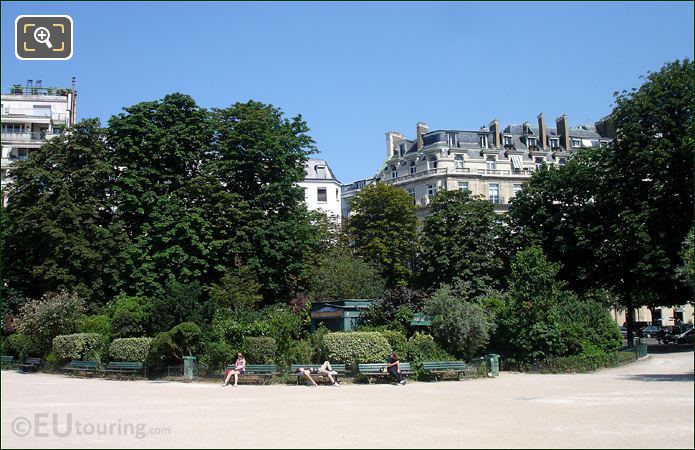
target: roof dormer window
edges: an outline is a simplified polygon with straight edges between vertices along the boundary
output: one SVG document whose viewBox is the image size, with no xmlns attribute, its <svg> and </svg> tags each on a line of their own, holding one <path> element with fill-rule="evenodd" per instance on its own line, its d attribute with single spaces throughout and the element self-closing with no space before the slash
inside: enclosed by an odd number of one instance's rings
<svg viewBox="0 0 695 450">
<path fill-rule="evenodd" d="M 581 146 L 581 140 L 579 139 L 572 138 L 571 141 L 571 147 L 574 148 L 580 148 Z"/>
<path fill-rule="evenodd" d="M 503 141 L 505 146 L 512 146 L 513 144 L 513 140 L 512 136 L 506 135 L 504 136 L 503 137 Z"/>
<path fill-rule="evenodd" d="M 399 154 L 402 158 L 405 154 L 406 150 L 406 145 L 405 143 L 401 143 L 400 145 L 399 143 Z"/>
<path fill-rule="evenodd" d="M 534 137 L 527 137 L 527 143 L 528 147 L 533 147 L 537 146 L 537 139 Z"/>
<path fill-rule="evenodd" d="M 479 141 L 481 148 L 488 148 L 488 136 L 486 135 L 480 135 L 479 137 Z"/>
<path fill-rule="evenodd" d="M 550 145 L 551 149 L 554 149 L 559 148 L 559 138 L 550 138 Z"/>
<path fill-rule="evenodd" d="M 315 170 L 316 172 L 317 178 L 324 179 L 326 178 L 326 167 L 324 166 L 315 166 Z"/>
</svg>

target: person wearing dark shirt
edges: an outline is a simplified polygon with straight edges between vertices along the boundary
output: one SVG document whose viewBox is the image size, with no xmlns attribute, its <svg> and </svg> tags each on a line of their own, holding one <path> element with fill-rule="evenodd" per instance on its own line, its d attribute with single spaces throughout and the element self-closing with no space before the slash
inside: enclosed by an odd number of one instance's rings
<svg viewBox="0 0 695 450">
<path fill-rule="evenodd" d="M 395 380 L 398 384 L 403 385 L 406 383 L 405 376 L 401 373 L 400 366 L 400 359 L 397 353 L 395 352 L 387 356 L 387 362 L 386 366 L 389 373 Z"/>
</svg>

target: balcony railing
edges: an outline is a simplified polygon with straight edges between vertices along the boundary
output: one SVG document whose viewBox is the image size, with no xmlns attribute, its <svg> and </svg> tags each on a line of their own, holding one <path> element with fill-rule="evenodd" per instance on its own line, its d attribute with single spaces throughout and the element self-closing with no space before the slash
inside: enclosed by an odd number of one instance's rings
<svg viewBox="0 0 695 450">
<path fill-rule="evenodd" d="M 39 142 L 44 140 L 48 140 L 54 137 L 60 133 L 38 132 L 31 132 L 15 133 L 11 132 L 9 133 L 2 133 L 0 137 L 2 141 L 25 142 Z"/>
<path fill-rule="evenodd" d="M 510 175 L 510 171 L 508 170 L 487 169 L 478 169 L 477 172 L 478 174 L 487 175 Z"/>
<path fill-rule="evenodd" d="M 39 119 L 49 119 L 55 122 L 65 122 L 67 119 L 67 113 L 56 113 L 46 108 L 46 110 L 29 108 L 11 108 L 7 107 L 2 110 L 2 117 L 23 117 Z"/>
<path fill-rule="evenodd" d="M 401 182 L 439 174 L 447 174 L 447 168 L 434 168 L 436 169 L 431 169 L 402 176 L 395 178 L 388 179 L 384 180 L 385 183 L 392 184 L 399 183 Z"/>
<path fill-rule="evenodd" d="M 508 176 L 513 175 L 527 177 L 531 176 L 535 170 L 532 168 L 526 168 L 523 170 L 515 170 L 477 169 L 474 171 L 467 167 L 457 167 L 453 168 L 443 168 L 431 169 L 394 178 L 388 178 L 383 180 L 384 183 L 391 184 L 398 184 L 412 180 L 436 175 L 457 174 L 495 175 L 500 176 Z"/>
</svg>

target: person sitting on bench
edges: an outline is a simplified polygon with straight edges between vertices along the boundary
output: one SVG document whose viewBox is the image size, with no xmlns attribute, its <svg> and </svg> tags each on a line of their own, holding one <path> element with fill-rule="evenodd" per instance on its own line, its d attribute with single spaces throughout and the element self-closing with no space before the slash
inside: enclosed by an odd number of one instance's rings
<svg viewBox="0 0 695 450">
<path fill-rule="evenodd" d="M 318 374 L 320 373 L 326 375 L 329 380 L 333 386 L 339 387 L 340 385 L 333 377 L 333 375 L 337 375 L 337 371 L 333 371 L 329 361 L 325 361 L 320 368 L 311 368 L 307 369 L 300 367 L 296 369 L 296 374 L 304 374 L 312 383 L 314 387 L 319 386 L 311 376 L 311 374 Z"/>
<path fill-rule="evenodd" d="M 232 370 L 228 369 L 225 373 L 226 378 L 221 386 L 226 386 L 229 382 L 231 377 L 234 376 L 234 382 L 233 386 L 236 387 L 238 382 L 238 376 L 244 373 L 245 371 L 246 362 L 243 353 L 239 352 L 235 364 L 235 368 Z"/>
<path fill-rule="evenodd" d="M 400 359 L 397 353 L 395 352 L 387 356 L 387 361 L 386 368 L 389 373 L 395 380 L 395 381 L 403 386 L 406 382 L 405 378 L 400 369 Z"/>
</svg>

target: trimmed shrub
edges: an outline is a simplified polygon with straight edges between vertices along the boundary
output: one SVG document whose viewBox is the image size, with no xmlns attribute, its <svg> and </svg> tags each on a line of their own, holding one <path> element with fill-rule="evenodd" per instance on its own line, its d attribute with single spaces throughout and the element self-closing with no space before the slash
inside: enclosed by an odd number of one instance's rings
<svg viewBox="0 0 695 450">
<path fill-rule="evenodd" d="M 190 322 L 186 322 L 176 326 L 167 332 L 158 333 L 152 340 L 150 346 L 150 351 L 147 360 L 148 366 L 154 369 L 158 369 L 163 367 L 170 363 L 181 362 L 184 356 L 194 355 L 198 353 L 202 332 L 197 324 Z"/>
<path fill-rule="evenodd" d="M 15 333 L 5 338 L 4 345 L 3 354 L 14 356 L 19 360 L 23 360 L 32 353 L 32 343 L 29 337 L 21 333 Z"/>
<path fill-rule="evenodd" d="M 75 332 L 76 321 L 82 314 L 84 307 L 84 301 L 73 294 L 63 292 L 58 294 L 47 294 L 40 300 L 35 300 L 28 302 L 22 306 L 20 314 L 18 331 L 29 338 L 32 344 L 32 350 L 37 356 L 41 356 L 50 351 L 54 337 Z"/>
<path fill-rule="evenodd" d="M 111 342 L 109 349 L 109 355 L 112 360 L 116 361 L 145 362 L 147 359 L 152 339 L 153 338 L 118 338 Z"/>
<path fill-rule="evenodd" d="M 287 355 L 287 365 L 296 364 L 303 364 L 310 363 L 314 362 L 314 354 L 312 346 L 310 342 L 302 340 L 303 341 L 294 341 L 290 346 Z"/>
<path fill-rule="evenodd" d="M 53 340 L 53 352 L 59 360 L 100 360 L 100 352 L 102 344 L 102 336 L 95 333 L 76 333 L 76 334 L 56 336 Z"/>
<path fill-rule="evenodd" d="M 259 337 L 248 337 L 244 338 L 244 348 L 245 358 L 249 361 L 256 364 L 273 364 L 275 361 L 275 357 L 277 350 L 277 344 L 275 338 L 261 336 Z"/>
<path fill-rule="evenodd" d="M 404 333 L 398 331 L 388 330 L 379 331 L 387 340 L 393 351 L 394 351 L 403 358 L 406 358 L 409 352 L 409 346 L 408 341 Z"/>
<path fill-rule="evenodd" d="M 417 332 L 408 340 L 408 352 L 406 356 L 408 360 L 415 364 L 421 363 L 423 361 L 444 361 L 453 359 L 451 355 L 450 355 L 435 342 L 433 337 L 429 334 Z"/>
<path fill-rule="evenodd" d="M 227 365 L 235 361 L 235 353 L 232 347 L 226 343 L 222 342 L 208 342 L 205 346 L 204 352 L 201 358 L 201 365 L 206 367 L 210 371 L 224 371 Z"/>
<path fill-rule="evenodd" d="M 332 361 L 350 364 L 381 362 L 385 360 L 386 356 L 393 351 L 387 339 L 380 332 L 338 332 L 326 334 L 323 339 L 323 344 L 325 348 L 326 358 Z"/>
</svg>

